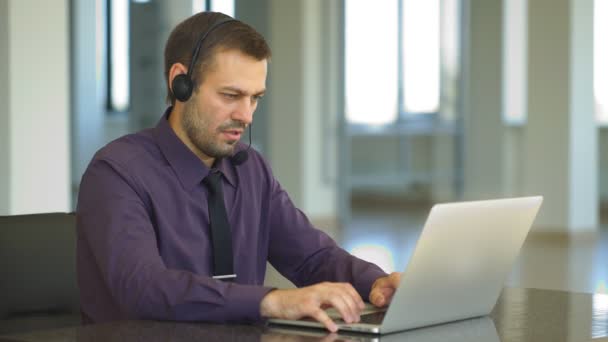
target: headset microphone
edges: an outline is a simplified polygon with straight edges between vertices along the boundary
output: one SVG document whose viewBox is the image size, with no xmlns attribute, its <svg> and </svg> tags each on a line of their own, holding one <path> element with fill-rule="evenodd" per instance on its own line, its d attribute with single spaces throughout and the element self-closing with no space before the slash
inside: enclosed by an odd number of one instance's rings
<svg viewBox="0 0 608 342">
<path fill-rule="evenodd" d="M 241 165 L 242 164 L 248 160 L 248 152 L 251 147 L 252 141 L 251 143 L 252 135 L 252 126 L 250 123 L 249 128 L 249 144 L 247 148 L 247 149 L 239 151 L 232 156 L 230 158 L 231 163 L 235 166 Z"/>
</svg>

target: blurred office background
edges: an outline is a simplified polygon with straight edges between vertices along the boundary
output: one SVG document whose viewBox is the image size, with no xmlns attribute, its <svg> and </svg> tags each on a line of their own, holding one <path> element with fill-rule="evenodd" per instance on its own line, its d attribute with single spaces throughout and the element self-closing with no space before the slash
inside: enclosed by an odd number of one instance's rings
<svg viewBox="0 0 608 342">
<path fill-rule="evenodd" d="M 608 123 L 608 0 L 161 0 L 0 0 L 0 215 L 74 210 L 80 179 L 95 151 L 118 136 L 155 125 L 165 108 L 166 91 L 163 75 L 163 48 L 172 27 L 193 13 L 205 10 L 223 11 L 256 27 L 269 41 L 274 55 L 269 67 L 268 91 L 254 117 L 253 145 L 269 159 L 275 174 L 297 205 L 320 227 L 336 238 L 347 250 L 381 265 L 387 272 L 404 268 L 432 203 L 528 195 L 545 195 L 545 202 L 510 280 L 511 285 L 605 293 L 608 274 L 608 236 L 602 228 L 602 208 L 608 207 L 608 133 L 605 128 Z"/>
</svg>

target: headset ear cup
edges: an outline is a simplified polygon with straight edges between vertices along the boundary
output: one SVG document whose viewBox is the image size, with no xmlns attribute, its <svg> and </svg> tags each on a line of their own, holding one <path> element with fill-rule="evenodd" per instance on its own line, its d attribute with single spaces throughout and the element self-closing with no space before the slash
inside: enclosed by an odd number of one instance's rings
<svg viewBox="0 0 608 342">
<path fill-rule="evenodd" d="M 193 88 L 192 81 L 187 74 L 181 74 L 176 76 L 173 80 L 172 85 L 172 91 L 176 99 L 182 102 L 186 102 L 190 97 L 192 93 Z"/>
</svg>

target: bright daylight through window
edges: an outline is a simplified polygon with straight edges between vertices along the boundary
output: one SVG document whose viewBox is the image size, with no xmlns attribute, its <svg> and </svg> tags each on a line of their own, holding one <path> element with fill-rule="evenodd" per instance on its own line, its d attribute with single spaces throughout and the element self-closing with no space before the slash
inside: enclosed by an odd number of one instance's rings
<svg viewBox="0 0 608 342">
<path fill-rule="evenodd" d="M 439 107 L 440 81 L 440 0 L 391 0 L 372 2 L 357 0 L 350 0 L 345 2 L 346 25 L 345 29 L 346 89 L 346 114 L 348 122 L 361 124 L 382 125 L 395 122 L 399 116 L 417 115 L 437 112 Z M 402 94 L 398 96 L 401 88 Z"/>
</svg>

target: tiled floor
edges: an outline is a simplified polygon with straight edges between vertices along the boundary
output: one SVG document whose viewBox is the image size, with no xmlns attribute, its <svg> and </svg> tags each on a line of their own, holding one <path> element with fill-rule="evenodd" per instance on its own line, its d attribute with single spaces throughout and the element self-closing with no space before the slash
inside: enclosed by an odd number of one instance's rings
<svg viewBox="0 0 608 342">
<path fill-rule="evenodd" d="M 608 293 L 608 225 L 602 224 L 598 229 L 598 234 L 594 237 L 571 237 L 561 234 L 533 234 L 529 235 L 507 281 L 507 286 L 565 290 L 577 292 L 600 293 Z M 427 215 L 430 206 L 412 206 L 407 211 L 399 210 L 381 209 L 370 207 L 354 207 L 352 221 L 343 229 L 337 230 L 331 226 L 328 230 L 330 235 L 334 236 L 340 245 L 352 253 L 376 263 L 387 271 L 402 270 L 406 267 Z M 289 283 L 277 276 L 276 271 L 270 270 L 268 280 L 274 286 L 285 286 Z"/>
<path fill-rule="evenodd" d="M 565 290 L 578 292 L 599 293 L 608 293 L 606 285 L 608 278 L 608 229 L 607 225 L 600 225 L 596 238 L 569 238 L 563 235 L 558 236 L 547 234 L 533 234 L 526 240 L 514 269 L 508 280 L 508 284 L 513 286 Z"/>
</svg>

